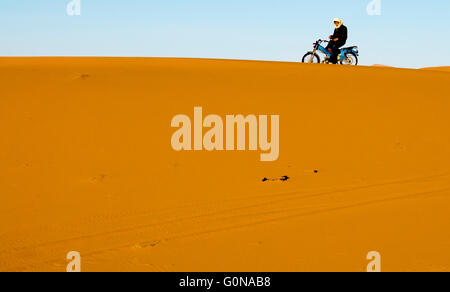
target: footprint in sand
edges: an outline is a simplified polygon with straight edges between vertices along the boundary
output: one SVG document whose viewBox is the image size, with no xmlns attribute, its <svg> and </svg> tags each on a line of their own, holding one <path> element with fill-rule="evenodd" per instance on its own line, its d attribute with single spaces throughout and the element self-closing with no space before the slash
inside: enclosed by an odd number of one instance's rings
<svg viewBox="0 0 450 292">
<path fill-rule="evenodd" d="M 108 176 L 105 174 L 101 174 L 97 176 L 96 176 L 90 179 L 91 183 L 95 184 L 99 184 L 104 182 Z"/>
</svg>

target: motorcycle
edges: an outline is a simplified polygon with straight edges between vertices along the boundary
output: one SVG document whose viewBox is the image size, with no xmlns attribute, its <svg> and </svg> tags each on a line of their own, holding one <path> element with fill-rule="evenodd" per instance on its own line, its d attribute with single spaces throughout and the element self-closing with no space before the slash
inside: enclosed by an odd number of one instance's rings
<svg viewBox="0 0 450 292">
<path fill-rule="evenodd" d="M 313 45 L 313 50 L 305 54 L 302 60 L 303 63 L 319 63 L 330 64 L 329 59 L 330 61 L 331 54 L 326 48 L 322 46 L 322 43 L 329 43 L 329 41 L 319 39 Z M 351 47 L 341 48 L 340 53 L 338 57 L 338 63 L 342 65 L 352 65 L 356 66 L 358 63 L 359 50 L 357 46 L 353 46 Z M 322 61 L 317 52 L 320 52 L 326 55 Z"/>
</svg>

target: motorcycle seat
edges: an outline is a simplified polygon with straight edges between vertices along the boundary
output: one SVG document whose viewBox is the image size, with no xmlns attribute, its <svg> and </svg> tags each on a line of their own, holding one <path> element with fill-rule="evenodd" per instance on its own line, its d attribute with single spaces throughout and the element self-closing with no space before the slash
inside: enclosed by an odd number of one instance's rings
<svg viewBox="0 0 450 292">
<path fill-rule="evenodd" d="M 357 46 L 352 46 L 350 47 L 345 47 L 341 49 L 343 50 L 352 50 L 357 48 Z"/>
</svg>

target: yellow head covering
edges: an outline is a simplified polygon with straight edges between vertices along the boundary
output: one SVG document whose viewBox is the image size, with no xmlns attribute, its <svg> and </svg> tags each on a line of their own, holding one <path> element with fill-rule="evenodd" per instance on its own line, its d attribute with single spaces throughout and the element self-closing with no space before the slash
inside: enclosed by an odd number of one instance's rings
<svg viewBox="0 0 450 292">
<path fill-rule="evenodd" d="M 335 18 L 334 21 L 335 23 L 337 22 L 338 24 L 337 25 L 335 24 L 336 27 L 336 29 L 341 27 L 343 24 L 343 20 L 339 18 Z"/>
</svg>

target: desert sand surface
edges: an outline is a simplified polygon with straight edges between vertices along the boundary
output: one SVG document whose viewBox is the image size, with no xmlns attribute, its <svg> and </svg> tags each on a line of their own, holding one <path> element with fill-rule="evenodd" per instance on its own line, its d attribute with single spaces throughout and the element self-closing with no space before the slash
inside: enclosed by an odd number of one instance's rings
<svg viewBox="0 0 450 292">
<path fill-rule="evenodd" d="M 369 67 L 350 67 L 274 62 L 141 58 L 0 58 L 0 271 L 66 271 L 68 251 L 81 252 L 83 271 L 366 271 L 368 251 L 380 252 L 383 271 L 450 271 L 450 74 L 437 74 L 432 71 Z M 193 115 L 194 106 L 202 106 L 205 114 L 280 114 L 280 158 L 274 162 L 260 162 L 258 152 L 198 151 L 175 152 L 171 147 L 171 119 L 178 114 Z M 289 175 L 288 181 L 262 181 Z M 332 86 L 334 78 L 342 87 Z"/>
<path fill-rule="evenodd" d="M 437 71 L 450 72 L 450 67 L 426 67 L 428 68 L 423 68 L 424 70 Z"/>
<path fill-rule="evenodd" d="M 394 68 L 394 67 L 386 65 L 380 64 L 375 64 L 371 66 L 376 67 L 381 67 Z"/>
</svg>

